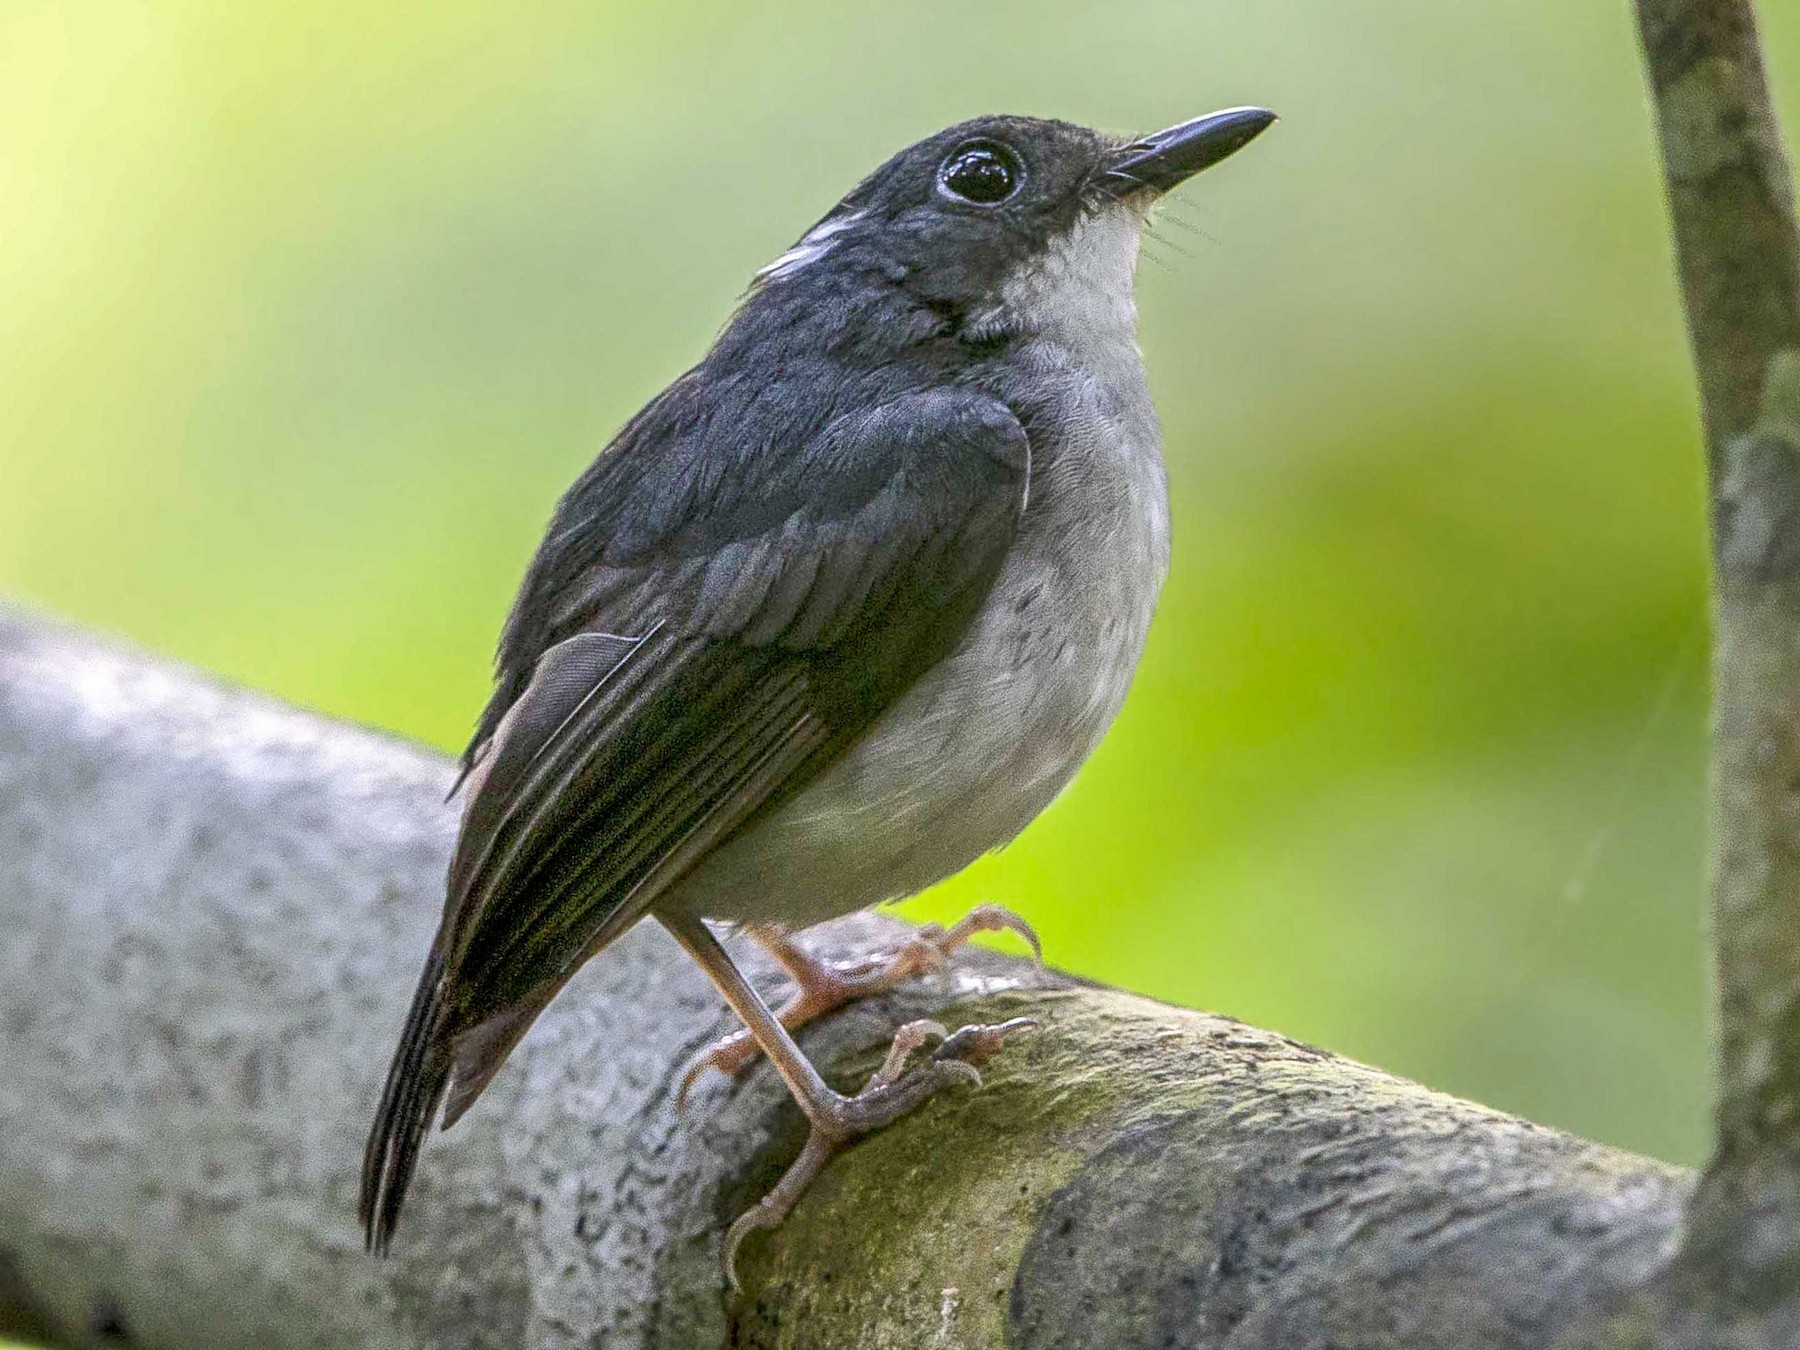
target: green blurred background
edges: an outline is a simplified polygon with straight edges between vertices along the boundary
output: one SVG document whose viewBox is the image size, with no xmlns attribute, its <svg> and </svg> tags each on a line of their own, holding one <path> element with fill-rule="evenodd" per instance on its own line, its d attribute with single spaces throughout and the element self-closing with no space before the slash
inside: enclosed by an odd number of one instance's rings
<svg viewBox="0 0 1800 1350">
<path fill-rule="evenodd" d="M 892 148 L 978 111 L 1018 110 L 1143 131 L 1228 103 L 1266 102 L 1285 120 L 1249 153 L 1189 186 L 1161 221 L 1140 278 L 1143 346 L 1164 418 L 1176 522 L 1175 567 L 1136 689 L 1113 735 L 1074 789 L 1012 848 L 907 908 L 921 918 L 997 898 L 1031 917 L 1056 963 L 1165 999 L 1222 1009 L 1508 1110 L 1682 1162 L 1704 1150 L 1704 986 L 1700 931 L 1704 668 L 1703 523 L 1695 411 L 1628 8 L 1622 0 L 1110 0 L 1104 3 L 468 4 L 0 3 L 0 590 L 310 705 L 458 748 L 484 693 L 492 637 L 556 494 L 634 409 L 700 354 L 749 278 Z M 1766 5 L 1777 83 L 1800 109 L 1800 11 Z"/>
</svg>

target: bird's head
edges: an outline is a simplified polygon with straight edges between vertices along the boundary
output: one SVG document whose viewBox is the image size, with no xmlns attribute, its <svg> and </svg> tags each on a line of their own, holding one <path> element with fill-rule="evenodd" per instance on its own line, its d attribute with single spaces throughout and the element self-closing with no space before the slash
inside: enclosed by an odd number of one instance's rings
<svg viewBox="0 0 1800 1350">
<path fill-rule="evenodd" d="M 948 321 L 961 336 L 978 340 L 1070 322 L 1104 322 L 1113 310 L 1130 320 L 1131 282 L 1141 229 L 1155 200 L 1195 174 L 1231 155 L 1271 125 L 1275 115 L 1261 108 L 1237 108 L 1195 119 L 1149 136 L 1125 140 L 1065 122 L 1015 116 L 989 116 L 958 124 L 902 150 L 876 169 L 791 247 L 758 272 L 752 290 L 785 310 L 816 308 L 848 318 L 860 297 L 902 296 Z"/>
</svg>

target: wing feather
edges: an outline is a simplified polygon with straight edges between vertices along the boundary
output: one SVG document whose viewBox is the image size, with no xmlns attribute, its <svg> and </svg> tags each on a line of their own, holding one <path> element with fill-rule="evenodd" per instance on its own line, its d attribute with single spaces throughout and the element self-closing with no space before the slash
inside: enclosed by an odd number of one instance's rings
<svg viewBox="0 0 1800 1350">
<path fill-rule="evenodd" d="M 371 1244 L 382 1248 L 391 1234 L 427 1123 L 442 1101 L 446 1127 L 473 1103 L 530 1023 L 580 965 L 631 925 L 705 853 L 803 786 L 961 636 L 1002 562 L 1023 508 L 1031 454 L 1022 426 L 1003 405 L 969 390 L 927 389 L 826 427 L 789 462 L 755 471 L 742 451 L 710 444 L 707 419 L 680 419 L 681 434 L 658 450 L 653 423 L 635 424 L 563 505 L 510 619 L 496 694 L 468 757 L 468 804 L 450 872 L 445 914 L 405 1028 L 365 1158 L 362 1211 Z M 636 480 L 606 460 L 620 454 L 642 458 Z M 586 563 L 571 552 L 581 537 L 596 538 Z"/>
</svg>

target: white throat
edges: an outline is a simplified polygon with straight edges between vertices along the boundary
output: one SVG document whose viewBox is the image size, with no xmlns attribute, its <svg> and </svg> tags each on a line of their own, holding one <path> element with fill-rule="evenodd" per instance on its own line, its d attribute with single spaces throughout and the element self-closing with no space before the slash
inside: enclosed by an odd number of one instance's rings
<svg viewBox="0 0 1800 1350">
<path fill-rule="evenodd" d="M 1134 280 L 1140 242 L 1140 220 L 1136 212 L 1122 207 L 1083 217 L 1072 230 L 1012 274 L 1001 287 L 990 308 L 973 319 L 975 334 L 1008 332 L 1046 340 L 1081 357 L 1103 347 L 1109 355 L 1122 343 L 1136 350 L 1136 318 Z"/>
</svg>

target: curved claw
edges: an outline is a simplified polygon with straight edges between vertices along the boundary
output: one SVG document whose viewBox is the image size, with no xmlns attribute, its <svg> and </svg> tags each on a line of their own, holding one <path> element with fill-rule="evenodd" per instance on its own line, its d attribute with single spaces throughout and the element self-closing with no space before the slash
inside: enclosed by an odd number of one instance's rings
<svg viewBox="0 0 1800 1350">
<path fill-rule="evenodd" d="M 770 1203 L 772 1196 L 766 1198 L 738 1217 L 729 1227 L 724 1237 L 722 1259 L 732 1295 L 742 1294 L 743 1288 L 736 1270 L 736 1255 L 743 1241 L 754 1231 L 777 1228 L 786 1214 L 775 1212 L 775 1206 Z"/>
<path fill-rule="evenodd" d="M 904 1024 L 895 1032 L 883 1064 L 869 1080 L 869 1087 L 887 1086 L 899 1078 L 910 1055 L 932 1040 L 946 1041 L 950 1034 L 941 1023 L 927 1019 L 920 1019 Z"/>
<path fill-rule="evenodd" d="M 981 1063 L 999 1051 L 1007 1037 L 1018 1032 L 1040 1029 L 1042 1025 L 1041 1020 L 1032 1016 L 1021 1016 L 996 1025 L 973 1024 L 960 1028 L 943 1042 L 932 1056 L 934 1062 L 954 1061 L 972 1065 Z"/>
<path fill-rule="evenodd" d="M 1035 963 L 1041 967 L 1044 963 L 1041 941 L 1032 926 L 1019 915 L 999 905 L 985 904 L 978 906 L 949 931 L 955 935 L 967 925 L 966 933 L 1008 931 L 1021 938 L 1030 948 Z"/>
<path fill-rule="evenodd" d="M 685 1117 L 690 1093 L 694 1083 L 713 1065 L 710 1053 L 704 1052 L 692 1061 L 683 1073 L 675 1094 L 675 1108 L 678 1119 Z"/>
<path fill-rule="evenodd" d="M 710 1069 L 716 1069 L 728 1077 L 737 1077 L 756 1060 L 760 1052 L 753 1039 L 744 1030 L 730 1034 L 713 1043 L 694 1057 L 684 1070 L 676 1091 L 675 1104 L 678 1117 L 685 1115 L 689 1095 L 695 1083 Z"/>
<path fill-rule="evenodd" d="M 938 1071 L 939 1076 L 953 1082 L 959 1079 L 971 1087 L 979 1088 L 984 1084 L 979 1068 L 966 1060 L 956 1059 L 936 1062 L 933 1067 Z"/>
<path fill-rule="evenodd" d="M 733 1294 L 743 1294 L 743 1284 L 738 1278 L 738 1247 L 743 1247 L 743 1239 L 762 1228 L 779 1228 L 782 1219 L 787 1219 L 787 1210 L 780 1210 L 769 1201 L 774 1201 L 774 1193 L 770 1193 L 735 1218 L 730 1228 L 725 1229 L 725 1280 L 730 1283 Z"/>
</svg>

